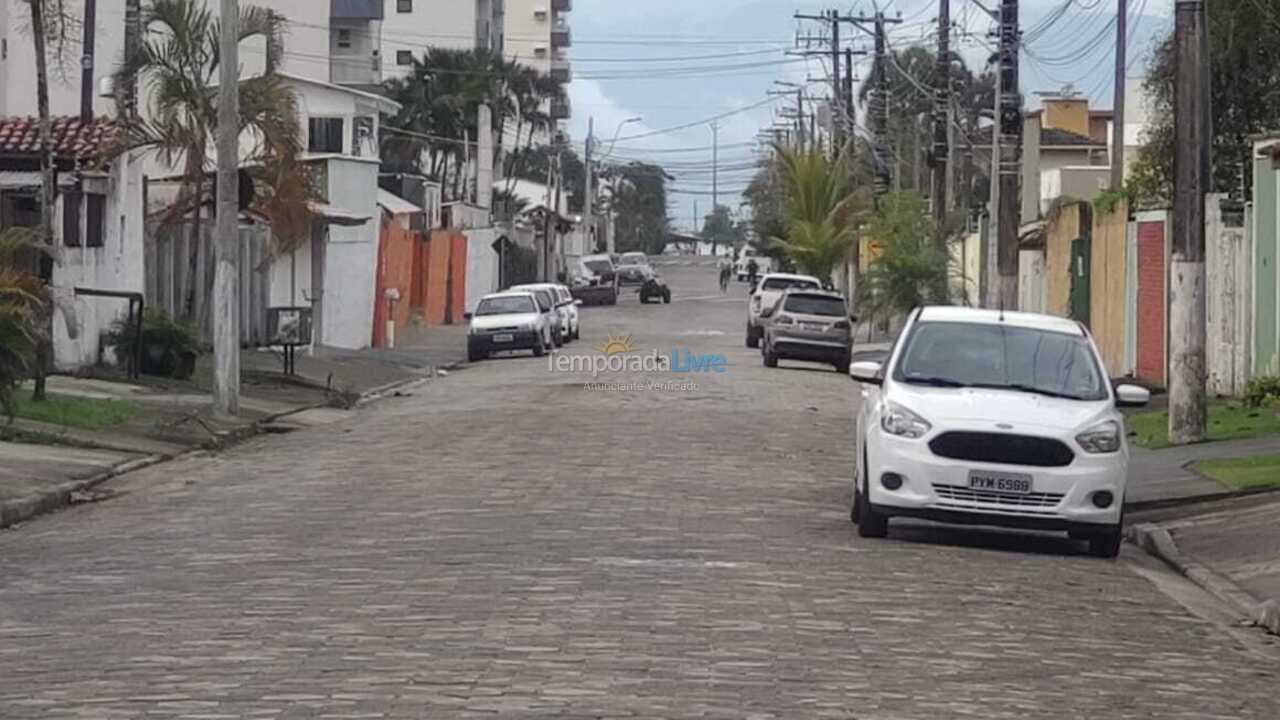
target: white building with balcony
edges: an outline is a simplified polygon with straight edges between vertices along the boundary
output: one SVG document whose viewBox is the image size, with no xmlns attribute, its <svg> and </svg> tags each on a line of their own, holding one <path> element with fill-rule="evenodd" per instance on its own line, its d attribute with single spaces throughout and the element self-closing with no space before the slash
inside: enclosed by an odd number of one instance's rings
<svg viewBox="0 0 1280 720">
<path fill-rule="evenodd" d="M 407 75 L 413 58 L 420 58 L 428 46 L 456 49 L 485 49 L 501 52 L 504 46 L 504 0 L 386 0 L 382 41 L 386 49 L 387 61 L 384 66 L 383 78 L 388 79 Z"/>
</svg>

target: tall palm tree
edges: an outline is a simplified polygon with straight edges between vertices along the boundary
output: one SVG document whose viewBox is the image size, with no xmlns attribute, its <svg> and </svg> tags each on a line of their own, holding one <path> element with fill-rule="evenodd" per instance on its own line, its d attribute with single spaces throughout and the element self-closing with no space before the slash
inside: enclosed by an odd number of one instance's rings
<svg viewBox="0 0 1280 720">
<path fill-rule="evenodd" d="M 203 208 L 211 202 L 206 195 L 206 173 L 213 167 L 209 154 L 217 128 L 216 86 L 220 62 L 219 43 L 220 23 L 200 0 L 154 0 L 143 12 L 144 37 L 135 56 L 126 58 L 117 75 L 117 87 L 139 80 L 148 90 L 149 104 L 141 118 L 129 119 L 127 146 L 131 148 L 153 148 L 166 165 L 182 168 L 183 179 L 178 199 L 165 215 L 171 223 L 191 215 L 189 271 L 194 279 L 202 247 L 200 236 Z M 240 10 L 240 41 L 261 37 L 266 43 L 265 74 L 240 81 L 240 127 L 256 141 L 248 162 L 264 161 L 273 156 L 296 157 L 301 145 L 295 96 L 275 71 L 283 51 L 284 18 L 269 9 L 246 5 Z M 189 288 L 183 313 L 188 319 L 202 315 L 205 300 L 196 290 L 199 283 L 192 281 Z"/>
<path fill-rule="evenodd" d="M 850 254 L 857 239 L 857 222 L 859 213 L 866 204 L 865 193 L 856 192 L 847 168 L 848 164 L 844 153 L 833 159 L 818 149 L 794 150 L 778 145 L 776 152 L 779 168 L 779 178 L 783 192 L 783 219 L 786 230 L 784 237 L 775 237 L 772 242 L 785 253 L 792 263 L 810 275 L 829 281 L 833 273 Z"/>
</svg>

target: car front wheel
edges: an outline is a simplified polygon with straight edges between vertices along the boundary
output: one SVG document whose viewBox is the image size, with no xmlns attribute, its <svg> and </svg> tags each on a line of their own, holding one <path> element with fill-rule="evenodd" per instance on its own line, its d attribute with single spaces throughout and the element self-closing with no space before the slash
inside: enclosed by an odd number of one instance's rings
<svg viewBox="0 0 1280 720">
<path fill-rule="evenodd" d="M 747 348 L 758 348 L 760 339 L 756 334 L 752 326 L 749 323 L 747 326 L 745 343 Z"/>
<path fill-rule="evenodd" d="M 776 368 L 778 365 L 778 358 L 775 352 L 771 351 L 767 343 L 766 343 L 762 352 L 764 366 L 768 368 Z"/>
<path fill-rule="evenodd" d="M 1112 526 L 1108 526 L 1100 532 L 1089 537 L 1089 553 L 1095 557 L 1107 559 L 1113 559 L 1118 556 L 1123 540 L 1123 515 L 1121 521 Z"/>
<path fill-rule="evenodd" d="M 663 295 L 663 304 L 670 304 L 671 300 L 671 294 L 669 290 L 666 290 Z"/>
</svg>

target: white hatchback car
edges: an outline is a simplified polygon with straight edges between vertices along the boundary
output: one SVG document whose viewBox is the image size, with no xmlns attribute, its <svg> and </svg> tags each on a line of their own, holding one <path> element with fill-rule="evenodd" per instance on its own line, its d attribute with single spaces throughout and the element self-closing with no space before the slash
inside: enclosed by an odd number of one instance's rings
<svg viewBox="0 0 1280 720">
<path fill-rule="evenodd" d="M 580 318 L 579 307 L 583 304 L 582 300 L 573 298 L 571 292 L 566 286 L 553 283 L 534 283 L 514 286 L 509 290 L 516 291 L 545 291 L 550 293 L 554 301 L 556 312 L 560 319 L 561 342 L 566 343 L 580 337 Z"/>
<path fill-rule="evenodd" d="M 1150 392 L 1130 384 L 1112 388 L 1093 340 L 1082 324 L 1060 317 L 953 307 L 929 307 L 913 311 L 885 363 L 854 362 L 849 374 L 863 386 L 857 421 L 853 516 L 863 537 L 884 537 L 891 516 L 909 516 L 947 522 L 1065 531 L 1073 538 L 1089 540 L 1091 554 L 1112 558 L 1119 552 L 1129 453 L 1121 407 L 1146 405 Z"/>
</svg>

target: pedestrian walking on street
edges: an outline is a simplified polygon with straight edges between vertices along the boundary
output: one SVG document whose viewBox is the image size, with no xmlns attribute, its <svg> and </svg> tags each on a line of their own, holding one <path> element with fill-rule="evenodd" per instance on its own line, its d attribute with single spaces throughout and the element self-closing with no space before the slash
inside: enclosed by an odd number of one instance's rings
<svg viewBox="0 0 1280 720">
<path fill-rule="evenodd" d="M 759 266 L 755 259 L 752 258 L 747 261 L 747 268 L 748 282 L 751 287 L 754 287 L 758 277 Z"/>
<path fill-rule="evenodd" d="M 722 260 L 720 264 L 719 275 L 719 284 L 721 293 L 723 294 L 727 293 L 732 270 L 730 266 L 727 262 Z"/>
</svg>

